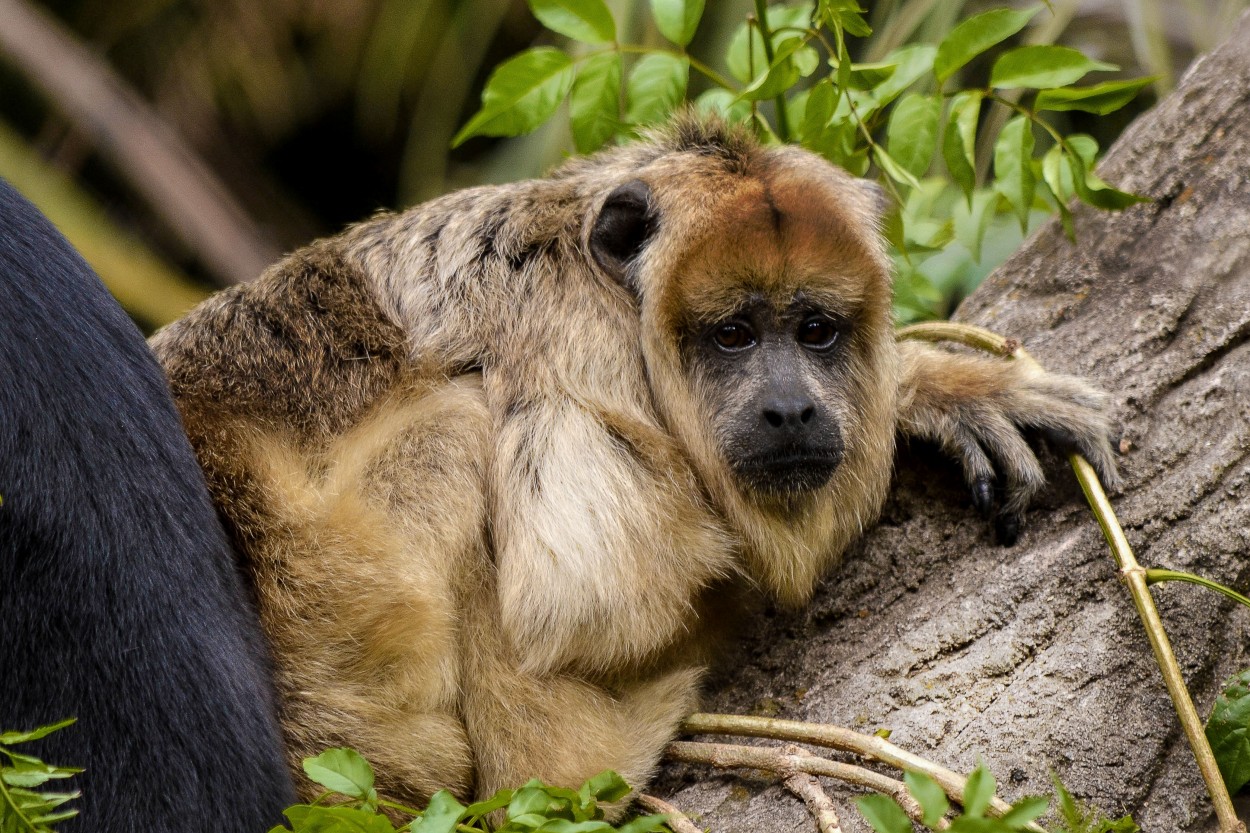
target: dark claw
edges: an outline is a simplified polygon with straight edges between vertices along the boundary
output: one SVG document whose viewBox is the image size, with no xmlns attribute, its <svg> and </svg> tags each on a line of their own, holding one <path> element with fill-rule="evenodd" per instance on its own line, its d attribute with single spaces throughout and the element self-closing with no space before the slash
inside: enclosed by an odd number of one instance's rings
<svg viewBox="0 0 1250 833">
<path fill-rule="evenodd" d="M 993 504 L 993 487 L 991 481 L 987 478 L 979 478 L 972 484 L 972 501 L 975 508 L 980 512 L 982 516 L 988 518 L 992 510 Z"/>
<path fill-rule="evenodd" d="M 1003 546 L 1012 546 L 1018 541 L 1021 525 L 1021 516 L 1014 513 L 1004 513 L 997 518 L 996 527 L 998 543 Z"/>
</svg>

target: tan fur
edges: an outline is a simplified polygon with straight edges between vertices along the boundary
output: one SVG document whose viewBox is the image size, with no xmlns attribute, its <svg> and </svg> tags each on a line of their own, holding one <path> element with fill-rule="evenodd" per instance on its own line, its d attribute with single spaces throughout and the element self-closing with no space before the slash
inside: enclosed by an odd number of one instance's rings
<svg viewBox="0 0 1250 833">
<path fill-rule="evenodd" d="M 1050 389 L 1001 373 L 993 361 L 947 364 L 949 354 L 896 349 L 891 332 L 889 276 L 871 194 L 850 177 L 800 149 L 760 147 L 740 132 L 688 119 L 646 142 L 570 163 L 549 179 L 459 192 L 396 215 L 382 215 L 288 257 L 251 285 L 223 292 L 153 339 L 214 495 L 245 554 L 274 651 L 292 763 L 331 745 L 352 744 L 376 764 L 384 792 L 414 803 L 444 786 L 467 798 L 537 777 L 572 786 L 608 767 L 638 786 L 651 777 L 664 744 L 692 708 L 709 650 L 750 583 L 790 605 L 807 600 L 817 579 L 877 514 L 889 480 L 897 417 L 908 431 L 941 439 L 973 398 L 989 424 L 1047 406 Z M 688 367 L 682 347 L 690 324 L 728 315 L 751 292 L 783 303 L 800 293 L 855 321 L 844 385 L 830 403 L 845 436 L 845 457 L 826 487 L 801 497 L 767 500 L 743 489 L 728 469 L 712 426 L 708 383 Z M 635 267 L 637 297 L 597 266 L 587 249 L 594 220 L 613 188 L 637 178 L 649 185 L 659 225 Z"/>
</svg>

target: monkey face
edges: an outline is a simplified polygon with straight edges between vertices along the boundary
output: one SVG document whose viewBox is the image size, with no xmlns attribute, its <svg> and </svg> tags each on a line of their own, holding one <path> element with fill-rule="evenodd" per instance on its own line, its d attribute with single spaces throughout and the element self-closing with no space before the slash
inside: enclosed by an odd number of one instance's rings
<svg viewBox="0 0 1250 833">
<path fill-rule="evenodd" d="M 799 294 L 782 305 L 756 293 L 733 315 L 695 328 L 683 347 L 692 372 L 704 381 L 701 386 L 712 418 L 712 428 L 729 468 L 744 487 L 768 496 L 795 495 L 825 487 L 841 462 L 845 451 L 843 429 L 846 417 L 842 399 L 851 323 Z"/>
<path fill-rule="evenodd" d="M 637 321 L 637 337 L 652 401 L 664 427 L 684 453 L 703 490 L 741 538 L 746 571 L 784 600 L 803 599 L 815 575 L 875 516 L 884 497 L 892 465 L 899 369 L 893 338 L 889 266 L 878 231 L 879 199 L 873 188 L 800 148 L 722 148 L 715 152 L 673 152 L 629 173 L 634 177 L 606 193 L 584 239 L 600 271 L 625 292 Z"/>
</svg>

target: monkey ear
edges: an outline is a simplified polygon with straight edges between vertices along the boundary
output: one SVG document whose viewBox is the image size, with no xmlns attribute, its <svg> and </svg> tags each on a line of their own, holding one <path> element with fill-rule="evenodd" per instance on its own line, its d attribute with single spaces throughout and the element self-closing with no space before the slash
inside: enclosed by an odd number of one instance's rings
<svg viewBox="0 0 1250 833">
<path fill-rule="evenodd" d="M 629 278 L 630 267 L 654 232 L 657 224 L 651 201 L 651 192 L 648 184 L 636 179 L 618 187 L 609 194 L 594 221 L 589 237 L 590 251 L 596 262 L 610 275 L 623 285 L 636 290 Z"/>
</svg>

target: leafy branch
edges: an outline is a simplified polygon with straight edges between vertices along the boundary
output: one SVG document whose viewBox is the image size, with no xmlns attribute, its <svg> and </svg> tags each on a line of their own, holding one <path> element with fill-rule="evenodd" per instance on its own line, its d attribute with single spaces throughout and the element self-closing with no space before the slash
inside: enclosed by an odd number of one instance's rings
<svg viewBox="0 0 1250 833">
<path fill-rule="evenodd" d="M 454 138 L 457 145 L 476 135 L 513 136 L 533 130 L 554 116 L 566 100 L 572 142 L 579 153 L 590 153 L 612 142 L 628 142 L 647 127 L 664 121 L 686 101 L 692 69 L 712 84 L 692 102 L 695 108 L 751 127 L 764 142 L 796 142 L 855 174 L 874 176 L 896 200 L 885 227 L 897 268 L 895 314 L 904 322 L 940 316 L 954 291 L 933 256 L 957 247 L 976 265 L 989 229 L 1014 217 L 1022 233 L 1040 216 L 1057 211 L 1069 236 L 1075 233 L 1067 203 L 1074 198 L 1104 210 L 1118 210 L 1143 199 L 1115 188 L 1093 174 L 1099 146 L 1090 135 L 1063 135 L 1045 115 L 1076 110 L 1102 117 L 1127 105 L 1153 78 L 1119 80 L 1075 87 L 1087 74 L 1117 69 L 1068 47 L 1052 45 L 1007 46 L 1043 8 L 987 10 L 956 25 L 938 44 L 912 43 L 891 48 L 879 61 L 855 62 L 856 40 L 874 37 L 856 0 L 819 0 L 781 5 L 755 0 L 754 11 L 738 28 L 721 58 L 728 76 L 687 52 L 704 9 L 704 0 L 650 0 L 654 23 L 673 48 L 621 43 L 605 0 L 529 0 L 531 11 L 547 28 L 579 45 L 566 50 L 545 46 L 525 51 L 497 66 L 482 94 L 482 106 Z M 972 62 L 993 49 L 997 52 L 984 85 L 961 85 Z M 1001 105 L 1017 115 L 1004 123 L 980 116 L 986 105 Z"/>
<path fill-rule="evenodd" d="M 606 771 L 586 781 L 578 790 L 550 786 L 534 780 L 516 789 L 503 789 L 486 799 L 465 805 L 446 790 L 436 792 L 422 811 L 380 798 L 375 787 L 372 767 L 357 751 L 346 748 L 334 748 L 302 762 L 307 777 L 327 790 L 312 803 L 292 806 L 285 811 L 289 826 L 272 827 L 270 833 L 483 833 L 669 833 L 665 814 L 637 817 L 618 827 L 606 822 L 601 804 L 621 802 L 632 790 L 615 772 Z M 393 817 L 411 818 L 396 829 Z"/>
<path fill-rule="evenodd" d="M 79 797 L 79 792 L 41 792 L 37 790 L 50 781 L 68 778 L 83 770 L 50 765 L 33 756 L 16 752 L 10 747 L 38 740 L 75 722 L 70 719 L 29 731 L 0 731 L 0 755 L 8 762 L 0 761 L 0 830 L 15 833 L 52 833 L 54 824 L 73 818 L 79 810 L 64 806 L 70 801 Z"/>
</svg>

